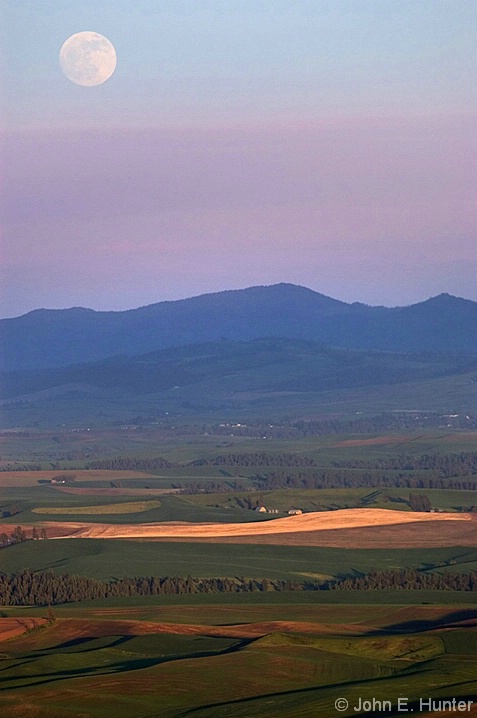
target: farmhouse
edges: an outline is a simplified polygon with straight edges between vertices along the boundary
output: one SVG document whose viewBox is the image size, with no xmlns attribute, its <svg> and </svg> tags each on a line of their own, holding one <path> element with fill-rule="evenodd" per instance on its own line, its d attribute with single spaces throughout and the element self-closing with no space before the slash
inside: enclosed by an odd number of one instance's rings
<svg viewBox="0 0 477 718">
<path fill-rule="evenodd" d="M 300 509 L 292 509 L 288 510 L 288 515 L 300 515 L 304 512 Z"/>
</svg>

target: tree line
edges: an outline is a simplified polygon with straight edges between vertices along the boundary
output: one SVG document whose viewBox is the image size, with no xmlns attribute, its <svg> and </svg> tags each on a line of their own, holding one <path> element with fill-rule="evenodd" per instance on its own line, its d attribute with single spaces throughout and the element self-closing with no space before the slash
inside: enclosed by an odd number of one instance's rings
<svg viewBox="0 0 477 718">
<path fill-rule="evenodd" d="M 17 526 L 9 536 L 4 530 L 0 535 L 0 547 L 4 547 L 15 544 L 22 543 L 28 540 L 27 534 L 21 526 Z M 46 528 L 42 527 L 39 532 L 35 526 L 34 526 L 32 530 L 31 540 L 43 540 L 47 538 Z"/>
<path fill-rule="evenodd" d="M 387 471 L 416 471 L 431 472 L 432 479 L 441 478 L 465 477 L 477 475 L 477 452 L 460 452 L 462 453 L 441 454 L 437 453 L 413 456 L 405 455 L 368 460 L 359 459 L 335 460 L 331 462 L 331 468 L 361 469 Z M 233 453 L 220 455 L 210 458 L 203 458 L 190 462 L 189 466 L 269 467 L 304 468 L 317 467 L 322 468 L 315 458 L 292 453 L 273 454 L 266 452 L 256 452 L 254 453 Z"/>
<path fill-rule="evenodd" d="M 202 481 L 174 482 L 172 486 L 184 494 L 241 493 L 252 491 L 269 491 L 281 489 L 329 489 L 352 488 L 403 488 L 411 490 L 422 489 L 447 489 L 477 491 L 477 479 L 440 478 L 429 472 L 414 473 L 404 472 L 397 474 L 375 470 L 354 470 L 326 468 L 314 470 L 292 472 L 282 471 L 270 471 L 251 475 L 252 486 L 246 485 L 239 479 L 230 479 Z"/>
<path fill-rule="evenodd" d="M 334 434 L 358 434 L 379 433 L 383 431 L 396 431 L 432 428 L 477 429 L 477 416 L 465 414 L 447 414 L 419 412 L 385 413 L 369 417 L 361 416 L 355 419 L 301 420 L 290 421 L 290 426 L 294 428 L 301 437 Z"/>
<path fill-rule="evenodd" d="M 246 485 L 241 480 L 227 480 L 216 480 L 193 482 L 176 482 L 172 483 L 172 488 L 179 489 L 182 495 L 210 494 L 221 493 L 232 493 L 236 492 L 241 493 L 257 490 L 255 486 Z"/>
<path fill-rule="evenodd" d="M 297 582 L 280 579 L 253 579 L 224 577 L 220 578 L 144 577 L 117 579 L 107 582 L 91 578 L 67 574 L 55 575 L 52 570 L 38 571 L 25 570 L 18 574 L 0 574 L 0 605 L 51 605 L 103 598 L 154 595 L 175 595 L 205 593 L 235 593 L 292 590 L 304 590 L 304 585 Z"/>
<path fill-rule="evenodd" d="M 96 460 L 85 464 L 85 469 L 100 470 L 117 470 L 140 471 L 151 471 L 161 469 L 165 469 L 174 468 L 178 466 L 175 462 L 171 462 L 163 457 L 159 456 L 151 458 L 142 458 L 127 456 L 121 456 L 109 459 Z"/>
<path fill-rule="evenodd" d="M 379 470 L 333 469 L 324 468 L 316 471 L 298 472 L 291 473 L 282 471 L 274 471 L 256 474 L 251 479 L 258 490 L 270 490 L 291 488 L 308 489 L 361 488 L 396 488 L 419 489 L 434 489 L 477 490 L 477 479 L 442 478 L 425 472 L 419 474 L 402 472 L 398 474 L 385 473 Z"/>
<path fill-rule="evenodd" d="M 275 454 L 264 452 L 257 452 L 253 453 L 244 453 L 219 455 L 209 459 L 205 458 L 192 461 L 189 465 L 198 467 L 201 466 L 225 466 L 234 467 L 267 466 L 290 467 L 312 467 L 317 465 L 315 461 L 312 457 L 289 453 Z"/>
<path fill-rule="evenodd" d="M 15 463 L 13 464 L 4 464 L 0 465 L 0 472 L 25 471 L 41 471 L 43 466 L 39 463 Z"/>
<path fill-rule="evenodd" d="M 374 571 L 362 576 L 344 578 L 328 587 L 333 590 L 405 590 L 409 589 L 420 590 L 453 590 L 471 592 L 477 592 L 477 572 L 472 572 L 468 574 L 447 572 L 439 573 L 426 573 L 422 571 L 410 569 Z"/>
<path fill-rule="evenodd" d="M 477 428 L 477 416 L 466 414 L 445 414 L 433 412 L 420 412 L 388 413 L 384 412 L 373 416 L 361 416 L 351 419 L 336 418 L 332 419 L 297 419 L 284 417 L 250 420 L 246 423 L 232 425 L 216 424 L 212 426 L 202 426 L 202 430 L 212 434 L 227 436 L 231 434 L 238 436 L 261 437 L 276 439 L 289 439 L 316 436 L 352 434 L 367 434 L 398 431 L 410 431 L 428 428 L 462 429 L 471 430 Z"/>
<path fill-rule="evenodd" d="M 164 469 L 175 468 L 181 465 L 169 461 L 163 457 L 143 458 L 128 456 L 121 456 L 108 459 L 95 460 L 76 466 L 70 466 L 66 469 L 62 467 L 61 462 L 55 462 L 50 464 L 55 471 L 91 469 L 92 470 L 111 470 L 144 471 L 151 471 L 159 469 Z M 41 471 L 45 469 L 40 463 L 16 463 L 0 466 L 0 472 L 25 471 Z"/>
<path fill-rule="evenodd" d="M 412 456 L 404 455 L 371 460 L 353 459 L 331 462 L 334 467 L 345 468 L 375 469 L 386 470 L 429 471 L 442 478 L 467 476 L 477 474 L 477 452 L 462 452 L 460 453 L 442 454 L 438 453 Z"/>
<path fill-rule="evenodd" d="M 91 578 L 66 574 L 56 575 L 51 569 L 46 571 L 25 570 L 17 574 L 0 574 L 0 604 L 5 606 L 52 605 L 88 600 L 151 595 L 176 595 L 206 593 L 240 593 L 255 592 L 341 590 L 455 590 L 469 592 L 477 592 L 477 572 L 466 574 L 444 572 L 440 574 L 408 569 L 399 570 L 374 571 L 366 575 L 322 581 L 307 580 L 303 582 L 280 579 L 250 579 L 234 577 L 210 578 L 150 577 L 124 578 L 106 582 Z"/>
<path fill-rule="evenodd" d="M 219 436 L 242 436 L 254 438 L 291 439 L 312 436 L 354 434 L 367 434 L 384 432 L 420 430 L 427 428 L 477 429 L 477 416 L 466 414 L 427 412 L 382 412 L 381 414 L 370 416 L 359 415 L 349 419 L 338 418 L 328 419 L 297 419 L 293 417 L 273 416 L 253 419 L 237 417 L 237 423 L 193 424 L 182 424 L 171 426 L 164 422 L 163 416 L 154 415 L 146 416 L 140 415 L 130 419 L 130 423 L 138 425 L 142 427 L 153 424 L 155 428 L 159 426 L 162 434 L 167 437 L 174 436 L 209 434 Z M 192 406 L 190 402 L 186 402 L 188 409 Z M 226 407 L 232 409 L 232 405 Z"/>
<path fill-rule="evenodd" d="M 359 469 L 373 471 L 421 471 L 426 473 L 429 480 L 457 478 L 460 480 L 477 476 L 477 452 L 466 452 L 443 454 L 438 453 L 419 455 L 404 455 L 371 459 L 352 458 L 343 460 L 333 460 L 329 467 L 322 467 L 315 457 L 292 453 L 271 453 L 263 451 L 261 452 L 220 454 L 213 457 L 194 460 L 190 462 L 176 462 L 170 461 L 161 456 L 146 458 L 130 456 L 120 456 L 87 462 L 77 469 L 149 471 L 177 468 L 187 466 L 224 466 L 234 468 L 265 467 L 288 468 Z M 0 466 L 0 471 L 42 471 L 41 464 L 22 464 Z M 473 486 L 457 486 L 443 485 L 439 486 L 423 485 L 422 488 L 476 488 L 475 481 Z M 64 470 L 57 463 L 54 470 Z M 75 470 L 74 466 L 68 470 Z"/>
</svg>

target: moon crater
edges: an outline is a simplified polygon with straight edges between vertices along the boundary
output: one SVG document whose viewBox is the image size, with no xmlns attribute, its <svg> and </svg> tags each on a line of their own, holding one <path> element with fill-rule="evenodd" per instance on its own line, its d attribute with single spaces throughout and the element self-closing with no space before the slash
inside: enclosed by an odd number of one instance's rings
<svg viewBox="0 0 477 718">
<path fill-rule="evenodd" d="M 60 51 L 60 65 L 63 72 L 68 79 L 78 85 L 91 87 L 102 84 L 111 77 L 116 67 L 116 52 L 112 43 L 104 36 L 96 32 L 84 31 L 70 36 L 63 44 Z"/>
</svg>

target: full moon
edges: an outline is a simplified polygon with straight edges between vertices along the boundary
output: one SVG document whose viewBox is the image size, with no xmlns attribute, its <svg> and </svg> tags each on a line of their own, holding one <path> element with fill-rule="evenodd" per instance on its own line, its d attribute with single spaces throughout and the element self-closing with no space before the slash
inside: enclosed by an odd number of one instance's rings
<svg viewBox="0 0 477 718">
<path fill-rule="evenodd" d="M 116 66 L 116 53 L 113 44 L 103 35 L 89 31 L 83 31 L 70 36 L 61 47 L 59 60 L 62 71 L 69 80 L 78 85 L 91 87 L 102 84 L 112 76 Z"/>
</svg>

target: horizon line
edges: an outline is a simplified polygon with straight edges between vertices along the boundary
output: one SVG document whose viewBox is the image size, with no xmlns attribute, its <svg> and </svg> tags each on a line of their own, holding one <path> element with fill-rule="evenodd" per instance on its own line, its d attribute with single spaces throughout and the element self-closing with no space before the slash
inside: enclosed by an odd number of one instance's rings
<svg viewBox="0 0 477 718">
<path fill-rule="evenodd" d="M 37 307 L 18 315 L 0 317 L 0 321 L 12 320 L 21 318 L 37 312 L 56 312 L 78 310 L 104 314 L 118 314 L 143 309 L 160 304 L 169 304 L 197 299 L 208 296 L 212 296 L 221 294 L 245 292 L 256 289 L 269 289 L 284 286 L 304 290 L 321 296 L 336 302 L 349 306 L 356 304 L 373 308 L 377 308 L 396 309 L 409 307 L 424 303 L 442 296 L 446 296 L 474 303 L 477 303 L 477 299 L 455 295 L 448 292 L 441 292 L 419 301 L 405 304 L 395 305 L 371 304 L 357 300 L 352 302 L 344 301 L 305 286 L 306 285 L 295 284 L 291 282 L 276 282 L 272 284 L 265 284 L 251 285 L 244 287 L 220 290 L 191 295 L 186 296 L 174 299 L 165 299 L 124 309 L 95 309 L 91 307 L 78 305 L 74 305 L 63 307 Z"/>
</svg>

